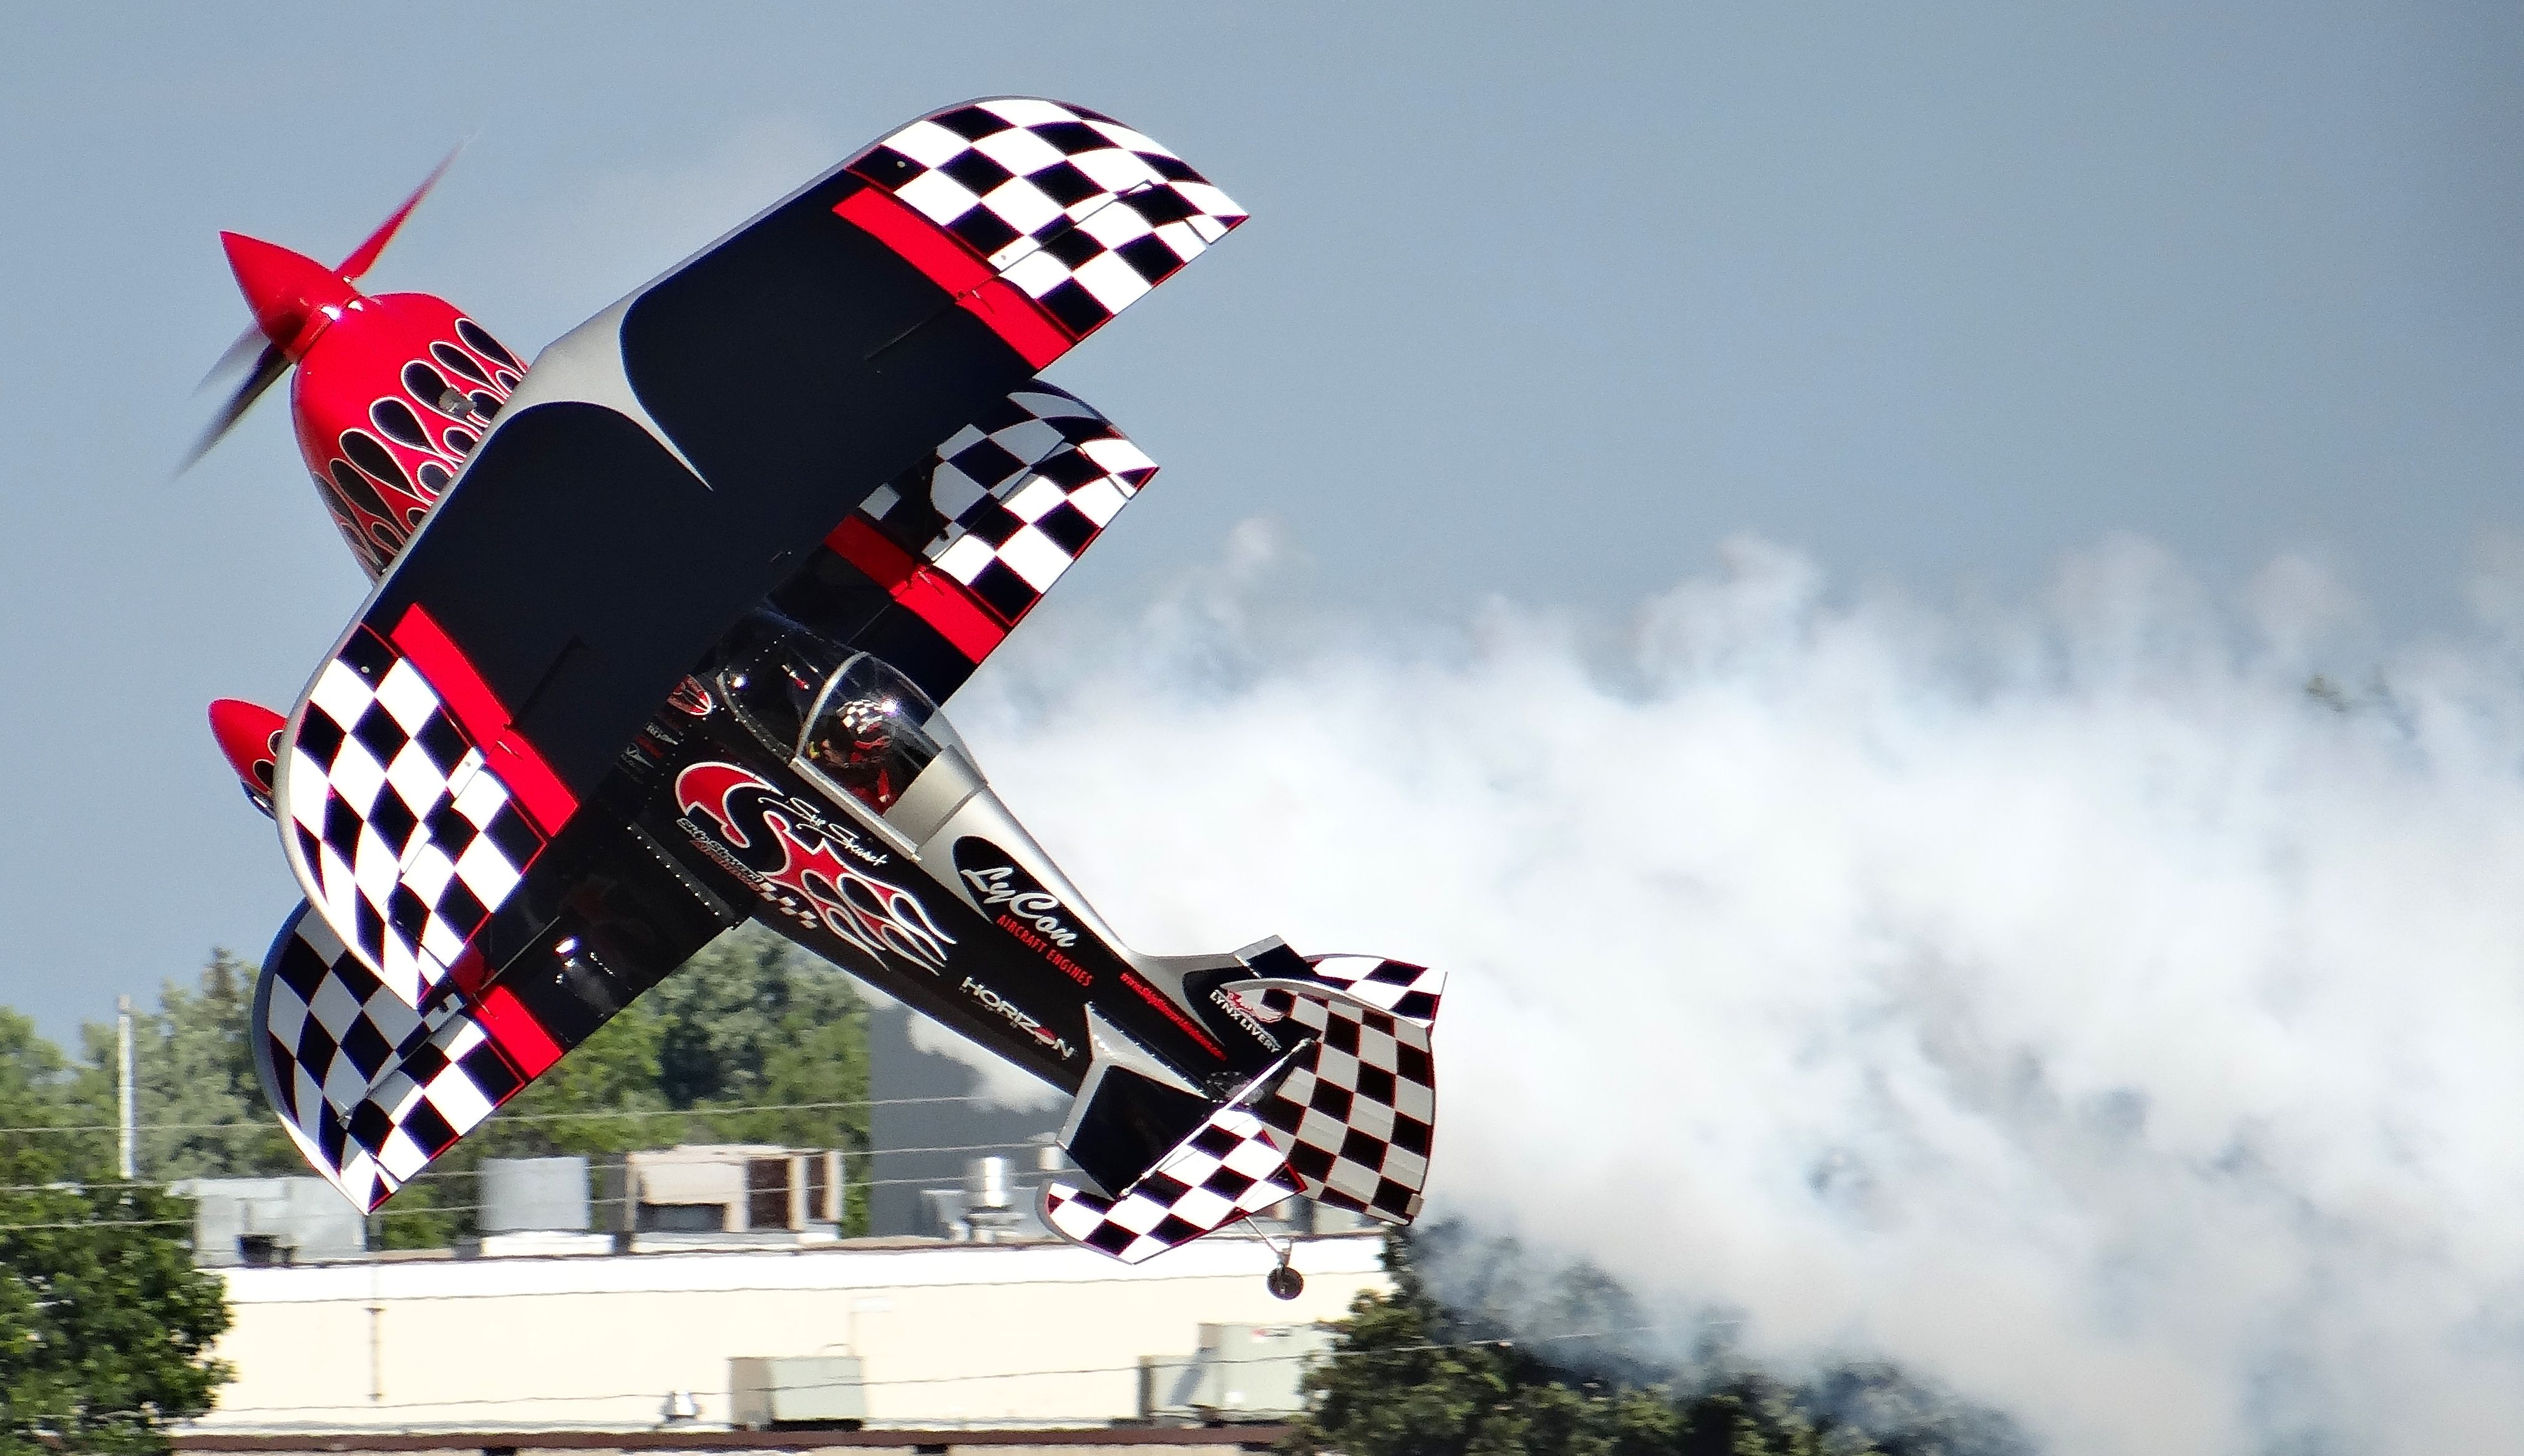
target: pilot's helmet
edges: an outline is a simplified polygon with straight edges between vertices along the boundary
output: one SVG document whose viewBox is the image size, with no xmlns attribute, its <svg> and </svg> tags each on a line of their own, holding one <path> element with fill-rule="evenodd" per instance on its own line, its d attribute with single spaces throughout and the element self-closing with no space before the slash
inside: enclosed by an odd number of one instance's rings
<svg viewBox="0 0 2524 1456">
<path fill-rule="evenodd" d="M 883 743 L 891 739 L 893 726 L 892 720 L 896 704 L 890 700 L 872 697 L 853 700 L 844 704 L 837 714 L 839 725 L 849 736 L 863 745 Z"/>
</svg>

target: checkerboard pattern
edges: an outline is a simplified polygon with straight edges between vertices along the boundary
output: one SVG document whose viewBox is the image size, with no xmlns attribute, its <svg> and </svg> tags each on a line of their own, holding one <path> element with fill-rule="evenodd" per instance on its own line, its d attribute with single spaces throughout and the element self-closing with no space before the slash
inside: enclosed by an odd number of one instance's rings
<svg viewBox="0 0 2524 1456">
<path fill-rule="evenodd" d="M 1262 1007 L 1265 1020 L 1288 1020 L 1309 1039 L 1293 1069 L 1254 1108 L 1307 1197 L 1397 1224 L 1409 1223 L 1420 1211 L 1433 1128 L 1434 1092 L 1429 1023 L 1370 1002 L 1359 991 L 1399 1003 L 1421 995 L 1433 1016 L 1436 993 L 1394 972 L 1376 980 L 1377 961 L 1371 957 L 1326 957 L 1316 963 L 1322 982 L 1312 985 L 1277 979 L 1231 984 L 1220 989 Z M 1340 992 L 1326 984 L 1354 970 L 1362 971 Z M 1322 961 L 1346 961 L 1326 972 Z M 1400 966 L 1399 970 L 1431 975 L 1419 967 Z"/>
<path fill-rule="evenodd" d="M 1433 1023 L 1445 982 L 1445 973 L 1399 961 L 1364 955 L 1328 955 L 1307 957 L 1313 979 L 1343 990 L 1370 1005 L 1426 1026 Z"/>
<path fill-rule="evenodd" d="M 371 1211 L 524 1086 L 526 1079 L 494 1047 L 482 1027 L 451 1001 L 423 1017 L 389 992 L 311 906 L 302 905 L 277 939 L 265 967 L 256 1001 L 257 1065 L 267 1097 L 308 1163 L 364 1211 Z"/>
<path fill-rule="evenodd" d="M 545 843 L 420 671 L 375 632 L 362 627 L 318 676 L 291 743 L 284 782 L 289 829 L 301 881 L 318 911 L 394 995 L 414 1007 L 441 982 L 487 918 L 505 903 Z"/>
<path fill-rule="evenodd" d="M 982 262 L 1040 305 L 1075 340 L 1084 338 L 1246 218 L 1244 211 L 1161 144 L 1097 113 L 1039 98 L 994 98 L 937 113 L 890 135 L 851 165 L 851 170 L 945 229 Z"/>
<path fill-rule="evenodd" d="M 1199 1128 L 1112 1201 L 1062 1184 L 1046 1183 L 1041 1195 L 1044 1222 L 1063 1237 L 1133 1265 L 1294 1195 L 1299 1191 L 1284 1157 L 1252 1111 L 1231 1104 L 1212 1114 Z"/>
<path fill-rule="evenodd" d="M 896 543 L 924 557 L 962 585 L 1010 627 L 1020 620 L 1156 472 L 1156 464 L 1095 410 L 1065 391 L 1038 380 L 1011 394 L 940 446 L 931 459 L 879 489 L 859 509 Z"/>
</svg>

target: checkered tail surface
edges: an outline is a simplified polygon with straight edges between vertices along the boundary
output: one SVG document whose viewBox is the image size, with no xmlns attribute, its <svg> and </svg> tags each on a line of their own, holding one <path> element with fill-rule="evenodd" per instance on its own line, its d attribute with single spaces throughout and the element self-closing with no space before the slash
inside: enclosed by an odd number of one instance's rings
<svg viewBox="0 0 2524 1456">
<path fill-rule="evenodd" d="M 971 256 L 1025 295 L 1071 342 L 1085 338 L 1245 219 L 1245 212 L 1168 148 L 1109 118 L 1075 106 L 1035 98 L 994 98 L 941 111 L 893 133 L 853 163 L 850 170 L 941 228 Z"/>
<path fill-rule="evenodd" d="M 860 508 L 860 512 L 905 551 L 915 553 L 959 584 L 1005 627 L 1013 627 L 1153 476 L 1157 465 L 1093 408 L 1056 386 L 1038 380 L 1011 394 L 941 445 L 930 459 L 879 489 Z"/>
<path fill-rule="evenodd" d="M 277 936 L 258 984 L 252 1020 L 258 1076 L 284 1128 L 311 1166 L 364 1211 L 370 1211 L 480 1123 L 529 1081 L 454 997 L 424 1017 L 384 986 L 311 906 L 302 904 Z"/>
<path fill-rule="evenodd" d="M 1320 1202 L 1360 1212 L 1388 1223 L 1407 1224 L 1420 1212 L 1434 1124 L 1434 1079 L 1430 1038 L 1444 981 L 1443 972 L 1365 955 L 1311 957 L 1308 981 L 1278 978 L 1231 984 L 1221 989 L 1258 1010 L 1265 1021 L 1286 1021 L 1308 1039 L 1294 1068 L 1253 1107 L 1304 1194 Z"/>
<path fill-rule="evenodd" d="M 547 841 L 428 678 L 388 640 L 363 625 L 319 673 L 298 717 L 282 772 L 284 837 L 309 900 L 390 994 L 415 1008 L 448 976 L 483 925 L 509 898 Z"/>
<path fill-rule="evenodd" d="M 1046 1182 L 1040 1196 L 1045 1224 L 1066 1238 L 1134 1265 L 1292 1196 L 1300 1190 L 1264 1124 L 1239 1100 L 1220 1108 L 1114 1199 L 1108 1199 L 1057 1182 Z M 1263 1088 L 1279 1068 L 1253 1084 Z"/>
</svg>

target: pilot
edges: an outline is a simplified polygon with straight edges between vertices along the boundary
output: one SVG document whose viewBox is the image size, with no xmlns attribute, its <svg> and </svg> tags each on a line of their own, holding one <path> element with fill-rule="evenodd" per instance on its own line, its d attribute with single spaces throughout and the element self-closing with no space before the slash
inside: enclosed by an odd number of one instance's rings
<svg viewBox="0 0 2524 1456">
<path fill-rule="evenodd" d="M 895 782 L 893 703 L 882 698 L 855 699 L 824 716 L 808 751 L 810 759 L 861 801 L 881 812 L 893 803 L 902 788 Z"/>
</svg>

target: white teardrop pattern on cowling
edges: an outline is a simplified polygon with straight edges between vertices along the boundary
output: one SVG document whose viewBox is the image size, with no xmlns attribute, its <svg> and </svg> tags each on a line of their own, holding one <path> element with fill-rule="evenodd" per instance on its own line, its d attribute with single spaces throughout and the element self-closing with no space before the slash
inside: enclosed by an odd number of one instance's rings
<svg viewBox="0 0 2524 1456">
<path fill-rule="evenodd" d="M 344 431 L 328 474 L 316 479 L 367 574 L 379 578 L 448 487 L 520 379 L 514 357 L 471 319 L 458 318 L 455 340 L 433 340 L 424 357 L 408 362 L 400 372 L 401 391 L 372 400 L 366 414 L 373 431 Z"/>
</svg>

